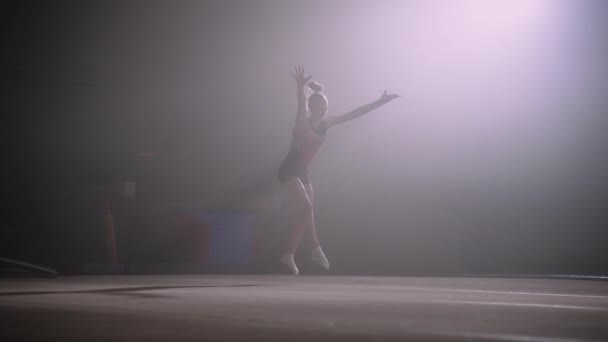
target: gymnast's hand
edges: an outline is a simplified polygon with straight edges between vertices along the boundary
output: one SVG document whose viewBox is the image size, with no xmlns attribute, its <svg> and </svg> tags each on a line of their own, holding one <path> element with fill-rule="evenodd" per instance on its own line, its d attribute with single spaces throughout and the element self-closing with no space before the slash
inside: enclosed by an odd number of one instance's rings
<svg viewBox="0 0 608 342">
<path fill-rule="evenodd" d="M 380 103 L 385 104 L 399 97 L 401 96 L 397 94 L 388 94 L 386 89 L 379 100 Z"/>
<path fill-rule="evenodd" d="M 305 77 L 304 74 L 304 69 L 302 65 L 298 65 L 295 70 L 295 74 L 293 71 L 291 75 L 295 78 L 296 82 L 299 87 L 303 87 L 308 84 L 309 80 L 313 77 L 311 76 Z"/>
</svg>

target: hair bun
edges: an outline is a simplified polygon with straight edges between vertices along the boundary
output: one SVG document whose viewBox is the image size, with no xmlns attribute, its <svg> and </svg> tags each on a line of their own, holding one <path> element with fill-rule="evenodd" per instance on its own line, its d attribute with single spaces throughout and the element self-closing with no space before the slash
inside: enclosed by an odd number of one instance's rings
<svg viewBox="0 0 608 342">
<path fill-rule="evenodd" d="M 308 83 L 308 87 L 314 91 L 317 92 L 322 92 L 323 90 L 323 86 L 317 82 L 316 81 L 312 81 Z"/>
</svg>

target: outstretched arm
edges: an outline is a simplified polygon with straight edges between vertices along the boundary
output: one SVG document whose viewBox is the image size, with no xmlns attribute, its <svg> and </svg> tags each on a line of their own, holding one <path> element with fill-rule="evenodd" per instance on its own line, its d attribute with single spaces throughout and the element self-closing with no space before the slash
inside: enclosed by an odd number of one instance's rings
<svg viewBox="0 0 608 342">
<path fill-rule="evenodd" d="M 306 117 L 306 101 L 305 88 L 312 76 L 304 77 L 304 70 L 303 66 L 299 65 L 296 68 L 295 72 L 292 72 L 292 75 L 296 81 L 297 89 L 297 102 L 298 106 L 297 111 L 297 120 L 299 120 Z"/>
<path fill-rule="evenodd" d="M 362 116 L 393 100 L 400 96 L 397 94 L 387 94 L 387 91 L 385 90 L 380 99 L 370 103 L 357 108 L 354 110 L 344 114 L 335 116 L 330 116 L 325 119 L 329 128 L 334 125 L 343 123 Z"/>
</svg>

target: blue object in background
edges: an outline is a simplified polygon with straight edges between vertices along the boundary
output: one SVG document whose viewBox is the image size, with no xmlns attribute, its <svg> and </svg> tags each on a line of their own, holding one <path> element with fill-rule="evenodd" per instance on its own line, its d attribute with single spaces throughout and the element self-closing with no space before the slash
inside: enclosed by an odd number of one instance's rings
<svg viewBox="0 0 608 342">
<path fill-rule="evenodd" d="M 253 216 L 249 214 L 235 213 L 229 214 L 209 213 L 200 216 L 201 222 L 209 227 L 209 261 L 211 264 L 232 265 L 241 265 L 249 263 L 252 255 L 253 233 Z"/>
</svg>

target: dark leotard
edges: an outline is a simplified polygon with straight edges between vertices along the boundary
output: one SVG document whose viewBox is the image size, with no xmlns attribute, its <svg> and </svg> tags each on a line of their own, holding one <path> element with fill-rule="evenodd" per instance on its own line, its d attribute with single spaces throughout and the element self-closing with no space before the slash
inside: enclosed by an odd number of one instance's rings
<svg viewBox="0 0 608 342">
<path fill-rule="evenodd" d="M 281 164 L 279 171 L 279 180 L 282 183 L 294 178 L 299 178 L 305 184 L 310 183 L 308 172 L 308 165 L 316 154 L 324 140 L 325 135 L 327 128 L 325 121 L 322 121 L 317 129 L 313 128 L 309 120 L 298 120 L 293 131 L 293 135 L 289 151 L 286 157 Z"/>
</svg>

